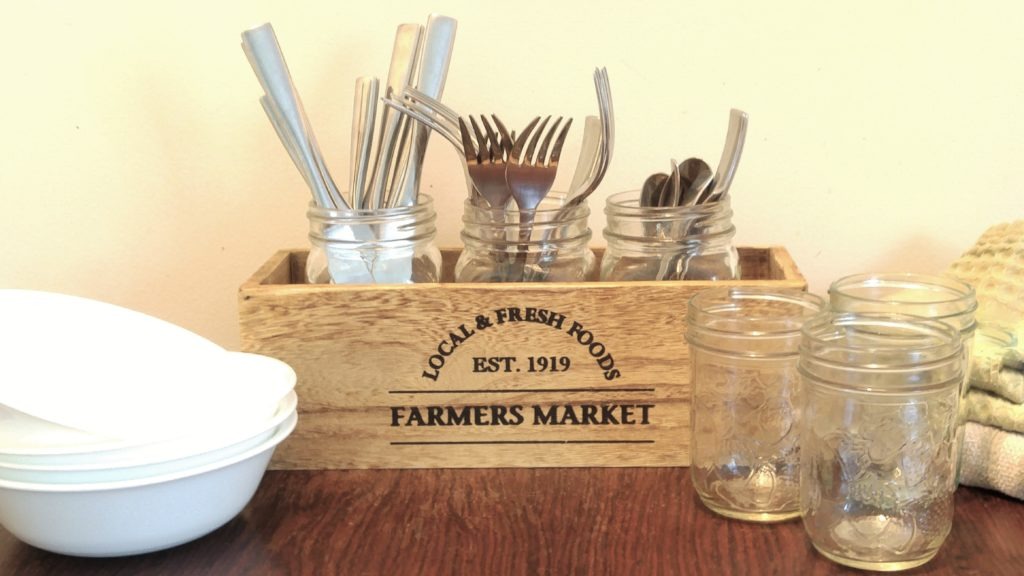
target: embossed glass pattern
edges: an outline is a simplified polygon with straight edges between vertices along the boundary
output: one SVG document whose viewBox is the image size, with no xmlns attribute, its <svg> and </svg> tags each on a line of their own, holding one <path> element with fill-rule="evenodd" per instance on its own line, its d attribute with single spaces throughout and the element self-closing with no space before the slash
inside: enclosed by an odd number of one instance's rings
<svg viewBox="0 0 1024 576">
<path fill-rule="evenodd" d="M 630 280 L 729 280 L 740 277 L 739 254 L 731 242 L 737 231 L 731 221 L 732 211 L 728 196 L 716 202 L 691 206 L 653 207 L 640 205 L 640 191 L 628 191 L 614 194 L 607 199 L 605 210 L 607 225 L 602 233 L 608 245 L 601 266 L 601 279 L 609 281 Z"/>
<path fill-rule="evenodd" d="M 799 515 L 799 456 L 800 382 L 797 366 L 803 321 L 821 312 L 825 302 L 819 297 L 799 291 L 773 291 L 750 288 L 714 288 L 697 293 L 688 304 L 686 339 L 690 345 L 692 394 L 691 409 L 691 477 L 699 497 L 711 509 L 723 516 L 761 522 L 781 521 Z"/>
<path fill-rule="evenodd" d="M 811 320 L 805 325 L 799 369 L 805 383 L 801 441 L 801 515 L 812 544 L 826 557 L 844 565 L 871 570 L 900 570 L 924 564 L 936 554 L 951 529 L 955 483 L 956 418 L 963 367 L 962 345 L 958 332 L 947 324 L 909 316 L 877 316 L 829 313 Z"/>
<path fill-rule="evenodd" d="M 383 209 L 324 209 L 311 204 L 307 212 L 311 247 L 306 268 L 307 282 L 311 284 L 329 283 L 340 284 L 403 284 L 440 281 L 441 254 L 434 242 L 436 235 L 436 216 L 432 198 L 422 193 L 415 206 Z"/>
<path fill-rule="evenodd" d="M 557 196 L 544 199 L 538 209 L 519 211 L 515 209 L 495 210 L 478 206 L 469 200 L 464 203 L 462 238 L 463 248 L 455 268 L 456 282 L 572 282 L 592 279 L 596 258 L 589 246 L 592 234 L 588 224 L 590 209 L 586 203 L 563 209 Z"/>
<path fill-rule="evenodd" d="M 830 307 L 837 312 L 856 313 L 883 313 L 906 314 L 948 323 L 959 331 L 963 342 L 964 366 L 964 379 L 960 390 L 961 400 L 965 399 L 969 388 L 973 343 L 977 325 L 975 317 L 978 306 L 975 290 L 971 285 L 951 277 L 909 273 L 853 274 L 835 281 L 829 288 Z M 962 449 L 967 414 L 962 403 L 957 425 L 957 460 Z"/>
</svg>

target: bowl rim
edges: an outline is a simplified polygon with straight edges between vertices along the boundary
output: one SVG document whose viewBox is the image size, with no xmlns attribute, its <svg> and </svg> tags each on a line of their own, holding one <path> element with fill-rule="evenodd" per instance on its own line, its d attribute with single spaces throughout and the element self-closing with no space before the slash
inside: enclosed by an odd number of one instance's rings
<svg viewBox="0 0 1024 576">
<path fill-rule="evenodd" d="M 204 434 L 191 434 L 177 439 L 148 444 L 138 444 L 118 449 L 89 452 L 55 453 L 40 452 L 30 453 L 13 453 L 0 451 L 0 469 L 40 472 L 82 472 L 141 467 L 197 457 L 213 452 L 229 449 L 233 446 L 245 443 L 261 435 L 272 435 L 278 426 L 282 424 L 297 407 L 298 399 L 294 390 L 290 390 L 281 400 L 273 416 L 261 423 L 257 431 L 255 424 L 245 432 L 218 434 L 213 442 L 203 442 Z M 104 457 L 99 461 L 89 459 L 90 455 Z M 197 443 L 202 446 L 198 450 L 194 449 Z M 66 458 L 70 462 L 62 462 Z"/>
<path fill-rule="evenodd" d="M 195 467 L 158 475 L 128 480 L 119 480 L 91 483 L 79 483 L 57 484 L 15 481 L 0 479 L 0 490 L 41 493 L 75 493 L 105 491 L 143 487 L 192 477 L 215 471 L 252 458 L 274 448 L 292 433 L 297 426 L 298 414 L 297 410 L 293 410 L 284 422 L 278 426 L 273 436 L 262 443 L 249 449 L 226 458 Z"/>
</svg>

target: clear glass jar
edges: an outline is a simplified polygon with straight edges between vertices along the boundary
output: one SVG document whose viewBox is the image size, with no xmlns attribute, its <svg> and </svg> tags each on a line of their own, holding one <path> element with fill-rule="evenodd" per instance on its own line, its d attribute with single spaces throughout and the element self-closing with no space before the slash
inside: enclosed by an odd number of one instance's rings
<svg viewBox="0 0 1024 576">
<path fill-rule="evenodd" d="M 732 243 L 736 230 L 731 221 L 732 213 L 729 197 L 713 203 L 684 207 L 652 207 L 640 206 L 640 191 L 629 191 L 614 194 L 607 199 L 605 209 L 607 224 L 603 232 L 607 245 L 601 268 L 601 279 L 610 281 L 623 280 L 730 280 L 740 278 L 740 267 L 738 253 Z"/>
<path fill-rule="evenodd" d="M 704 505 L 724 516 L 752 521 L 769 522 L 785 520 L 799 516 L 799 399 L 801 386 L 797 368 L 802 323 L 825 309 L 823 298 L 795 290 L 770 290 L 722 287 L 700 291 L 688 304 L 686 339 L 690 346 L 692 397 L 691 408 L 691 479 Z"/>
<path fill-rule="evenodd" d="M 910 273 L 853 274 L 835 281 L 829 288 L 830 307 L 837 312 L 864 313 L 885 313 L 906 314 L 948 323 L 960 332 L 965 356 L 964 377 L 960 392 L 962 401 L 966 397 L 969 387 L 972 359 L 973 342 L 977 326 L 975 316 L 978 306 L 975 291 L 972 286 L 953 277 Z M 957 455 L 961 453 L 966 422 L 966 403 L 962 402 L 958 423 Z"/>
<path fill-rule="evenodd" d="M 436 231 L 436 217 L 432 198 L 421 193 L 415 206 L 381 209 L 325 209 L 311 204 L 307 212 L 311 247 L 306 267 L 307 282 L 313 284 L 331 283 L 338 284 L 400 284 L 436 282 L 440 281 L 441 254 L 435 243 Z"/>
<path fill-rule="evenodd" d="M 460 282 L 572 282 L 592 279 L 595 263 L 595 256 L 589 245 L 592 235 L 588 222 L 590 211 L 586 203 L 563 209 L 557 199 L 547 199 L 537 210 L 521 212 L 513 208 L 497 210 L 479 206 L 467 199 L 464 205 L 462 238 L 463 248 L 455 268 L 455 281 Z"/>
<path fill-rule="evenodd" d="M 935 556 L 951 529 L 955 486 L 957 408 L 964 369 L 960 334 L 949 324 L 911 316 L 826 313 L 804 324 L 799 366 L 804 388 L 803 421 L 801 439 L 801 513 L 807 534 L 817 550 L 835 562 L 856 568 L 889 571 L 906 569 L 923 564 Z"/>
</svg>

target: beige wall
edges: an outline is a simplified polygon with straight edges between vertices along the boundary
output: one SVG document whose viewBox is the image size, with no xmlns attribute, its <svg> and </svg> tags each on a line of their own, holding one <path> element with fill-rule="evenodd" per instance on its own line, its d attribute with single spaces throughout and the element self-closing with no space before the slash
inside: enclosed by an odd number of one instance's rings
<svg viewBox="0 0 1024 576">
<path fill-rule="evenodd" d="M 730 107 L 743 108 L 752 117 L 746 150 L 733 190 L 739 244 L 785 244 L 818 293 L 838 275 L 869 270 L 940 271 L 992 223 L 1024 217 L 1020 184 L 1024 162 L 1024 75 L 1019 64 L 1024 8 L 1014 3 L 917 1 L 844 3 L 824 2 L 479 2 L 251 2 L 182 0 L 177 2 L 21 2 L 8 5 L 0 48 L 3 75 L 0 114 L 0 286 L 69 292 L 129 306 L 181 324 L 228 347 L 237 347 L 236 287 L 277 248 L 305 246 L 307 192 L 258 106 L 259 88 L 239 47 L 239 32 L 269 19 L 274 25 L 336 178 L 346 180 L 353 80 L 360 75 L 386 75 L 394 26 L 403 21 L 423 22 L 431 9 L 459 18 L 460 24 L 445 100 L 463 113 L 498 112 L 515 125 L 540 112 L 582 117 L 596 112 L 590 75 L 595 66 L 607 65 L 616 99 L 618 136 L 612 169 L 593 199 L 595 242 L 603 245 L 601 206 L 609 192 L 638 187 L 647 174 L 694 154 L 717 163 Z M 440 243 L 457 245 L 463 184 L 457 158 L 443 139 L 433 141 L 425 183 L 441 201 Z"/>
</svg>

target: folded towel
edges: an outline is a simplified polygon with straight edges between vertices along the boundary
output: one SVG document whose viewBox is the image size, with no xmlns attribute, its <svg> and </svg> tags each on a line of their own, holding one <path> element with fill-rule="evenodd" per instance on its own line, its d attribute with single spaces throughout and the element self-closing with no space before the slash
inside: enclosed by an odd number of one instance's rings
<svg viewBox="0 0 1024 576">
<path fill-rule="evenodd" d="M 968 421 L 966 425 L 962 456 L 960 480 L 961 484 L 995 490 L 1019 499 L 1024 499 L 1024 435 L 1012 433 Z"/>
<path fill-rule="evenodd" d="M 1005 326 L 1016 333 L 1020 341 L 1024 324 L 1024 219 L 1014 222 L 995 225 L 987 229 L 972 247 L 950 266 L 949 272 L 954 276 L 972 285 L 975 289 L 979 306 L 976 316 L 981 322 Z"/>
<path fill-rule="evenodd" d="M 1024 403 L 1024 374 L 1018 366 L 1019 355 L 1011 346 L 1012 342 L 983 326 L 976 335 L 972 358 L 970 381 L 970 388 L 984 390 L 1018 404 Z"/>
<path fill-rule="evenodd" d="M 960 467 L 960 482 L 966 485 L 993 489 L 1019 499 L 1024 499 L 1024 432 L 1024 302 L 1024 220 L 991 226 L 949 269 L 950 274 L 974 286 L 978 302 L 976 317 L 981 325 L 975 340 L 970 378 L 971 387 L 961 407 L 966 418 Z"/>
<path fill-rule="evenodd" d="M 1024 220 L 990 226 L 978 239 L 975 244 L 950 266 L 948 273 L 974 286 L 978 303 L 977 316 L 980 326 L 973 348 L 973 365 L 970 376 L 971 387 L 988 391 L 1019 404 L 1024 402 L 1024 367 L 1021 362 L 1024 357 Z"/>
<path fill-rule="evenodd" d="M 1014 403 L 1007 400 L 982 391 L 970 390 L 966 398 L 966 420 L 990 426 L 1011 432 L 1024 433 L 1024 405 Z"/>
</svg>

